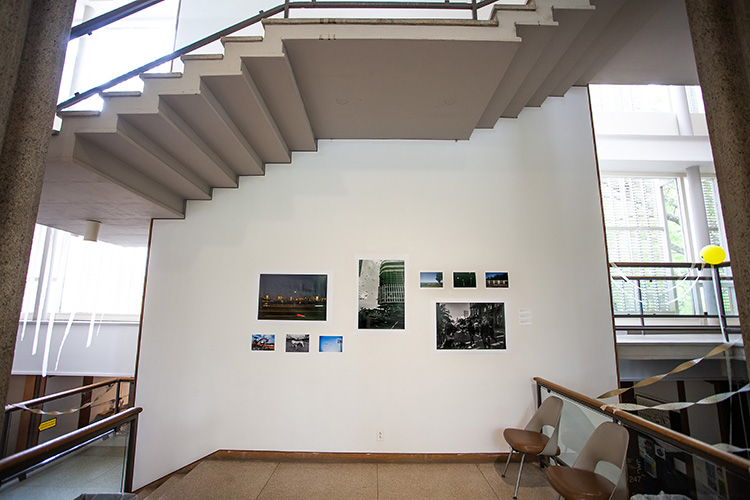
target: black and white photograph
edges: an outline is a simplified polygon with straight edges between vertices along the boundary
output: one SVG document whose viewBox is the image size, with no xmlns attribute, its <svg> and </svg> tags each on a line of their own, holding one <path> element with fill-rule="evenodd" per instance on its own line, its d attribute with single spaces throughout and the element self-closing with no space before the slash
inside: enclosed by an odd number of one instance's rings
<svg viewBox="0 0 750 500">
<path fill-rule="evenodd" d="M 327 307 L 327 275 L 321 274 L 260 274 L 258 308 L 258 320 L 265 320 L 322 321 L 326 321 Z"/>
<path fill-rule="evenodd" d="M 365 330 L 403 330 L 405 326 L 405 260 L 370 260 L 360 259 L 358 265 L 358 328 Z"/>
<path fill-rule="evenodd" d="M 437 302 L 436 307 L 436 346 L 438 350 L 506 350 L 505 304 L 496 302 Z"/>
<path fill-rule="evenodd" d="M 286 352 L 302 352 L 306 353 L 309 352 L 310 342 L 310 334 L 286 334 Z"/>
<path fill-rule="evenodd" d="M 485 272 L 485 284 L 486 288 L 508 288 L 509 284 L 507 272 Z"/>
<path fill-rule="evenodd" d="M 476 272 L 453 272 L 453 288 L 476 288 L 477 284 L 476 279 Z"/>
</svg>

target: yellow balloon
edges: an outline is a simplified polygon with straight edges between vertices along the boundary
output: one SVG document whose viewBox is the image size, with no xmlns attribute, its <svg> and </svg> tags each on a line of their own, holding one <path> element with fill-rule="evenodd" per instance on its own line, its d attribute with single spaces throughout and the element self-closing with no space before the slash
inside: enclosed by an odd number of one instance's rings
<svg viewBox="0 0 750 500">
<path fill-rule="evenodd" d="M 724 262 L 726 255 L 725 251 L 720 247 L 716 245 L 707 245 L 702 248 L 700 252 L 700 257 L 707 263 L 712 265 L 716 265 Z"/>
</svg>

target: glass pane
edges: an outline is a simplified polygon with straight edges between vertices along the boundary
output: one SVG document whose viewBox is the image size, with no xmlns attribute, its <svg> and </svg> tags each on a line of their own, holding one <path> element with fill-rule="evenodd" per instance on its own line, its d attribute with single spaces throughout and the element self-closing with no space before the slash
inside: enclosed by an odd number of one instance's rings
<svg viewBox="0 0 750 500">
<path fill-rule="evenodd" d="M 0 487 L 0 498 L 32 498 L 36 500 L 46 500 L 73 499 L 84 493 L 118 493 L 123 491 L 124 478 L 128 444 L 131 424 L 129 423 L 85 445 L 80 448 L 29 473 L 24 481 L 14 480 Z"/>
<path fill-rule="evenodd" d="M 750 490 L 750 477 L 746 473 L 740 474 L 716 462 L 720 459 L 708 459 L 691 451 L 678 441 L 669 441 L 657 432 L 642 432 L 626 421 L 620 423 L 627 428 L 630 435 L 627 458 L 627 475 L 628 497 L 632 498 L 636 495 L 660 495 L 647 498 L 680 498 L 722 500 L 745 498 Z M 601 411 L 574 401 L 558 393 L 541 388 L 541 400 L 553 395 L 562 398 L 564 403 L 559 436 L 561 453 L 560 457 L 565 464 L 571 465 L 596 426 L 603 422 L 612 420 L 609 415 Z M 596 470 L 611 480 L 609 474 L 616 471 Z M 672 497 L 668 495 L 682 495 L 682 497 Z"/>
</svg>

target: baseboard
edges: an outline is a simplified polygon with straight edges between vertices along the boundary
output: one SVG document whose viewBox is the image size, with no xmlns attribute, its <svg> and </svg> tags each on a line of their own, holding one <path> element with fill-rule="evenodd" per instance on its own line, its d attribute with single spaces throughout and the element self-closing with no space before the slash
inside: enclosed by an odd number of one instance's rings
<svg viewBox="0 0 750 500">
<path fill-rule="evenodd" d="M 220 450 L 206 457 L 206 459 L 219 460 L 254 460 L 278 462 L 316 462 L 339 463 L 353 462 L 360 463 L 492 463 L 500 459 L 507 460 L 507 453 L 433 453 L 429 454 L 415 453 L 358 453 L 336 452 L 300 452 L 266 451 Z"/>
</svg>

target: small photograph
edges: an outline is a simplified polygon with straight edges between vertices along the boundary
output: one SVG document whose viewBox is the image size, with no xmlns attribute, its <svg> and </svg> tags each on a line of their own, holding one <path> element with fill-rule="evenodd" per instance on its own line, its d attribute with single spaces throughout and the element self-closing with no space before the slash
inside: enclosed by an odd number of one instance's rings
<svg viewBox="0 0 750 500">
<path fill-rule="evenodd" d="M 327 301 L 327 275 L 311 274 L 260 274 L 258 320 L 326 321 Z"/>
<path fill-rule="evenodd" d="M 453 288 L 476 288 L 476 272 L 453 272 Z"/>
<path fill-rule="evenodd" d="M 420 288 L 443 288 L 443 272 L 420 272 Z"/>
<path fill-rule="evenodd" d="M 405 330 L 405 260 L 364 260 L 360 259 L 358 274 L 358 329 L 388 330 Z"/>
<path fill-rule="evenodd" d="M 260 351 L 275 351 L 275 334 L 252 334 L 252 345 L 250 349 Z"/>
<path fill-rule="evenodd" d="M 310 340 L 310 334 L 286 334 L 286 352 L 309 352 Z"/>
<path fill-rule="evenodd" d="M 343 352 L 343 336 L 319 336 L 319 352 Z"/>
<path fill-rule="evenodd" d="M 508 288 L 508 272 L 485 272 L 485 284 L 486 288 Z"/>
<path fill-rule="evenodd" d="M 506 350 L 505 303 L 485 303 L 443 302 L 436 304 L 437 319 L 436 324 L 436 345 L 438 350 Z"/>
</svg>

